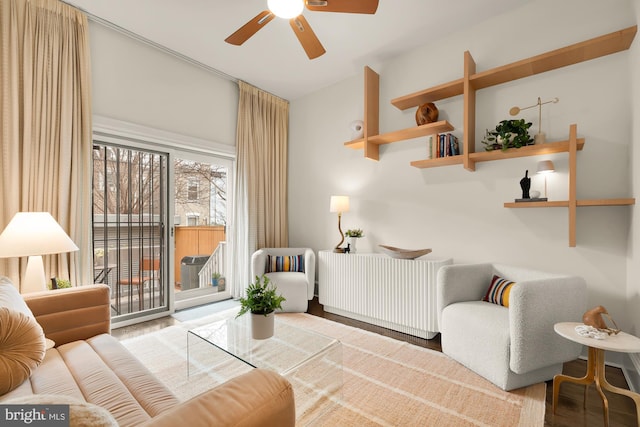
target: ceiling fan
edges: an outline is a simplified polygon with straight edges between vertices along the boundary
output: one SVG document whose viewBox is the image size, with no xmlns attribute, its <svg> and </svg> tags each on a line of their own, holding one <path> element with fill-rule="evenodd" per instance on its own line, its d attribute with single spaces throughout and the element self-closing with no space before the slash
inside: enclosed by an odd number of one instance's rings
<svg viewBox="0 0 640 427">
<path fill-rule="evenodd" d="M 241 45 L 277 16 L 289 20 L 290 25 L 309 58 L 313 59 L 323 55 L 326 51 L 302 14 L 304 7 L 312 11 L 369 14 L 375 14 L 378 6 L 378 0 L 327 0 L 323 1 L 315 0 L 267 0 L 268 10 L 263 11 L 224 40 L 233 45 Z"/>
</svg>

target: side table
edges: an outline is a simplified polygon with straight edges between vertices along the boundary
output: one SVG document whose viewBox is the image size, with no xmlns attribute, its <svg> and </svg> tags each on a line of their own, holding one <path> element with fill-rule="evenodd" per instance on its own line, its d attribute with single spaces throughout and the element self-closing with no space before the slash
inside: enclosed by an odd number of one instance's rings
<svg viewBox="0 0 640 427">
<path fill-rule="evenodd" d="M 611 335 L 602 340 L 581 336 L 575 331 L 575 327 L 583 324 L 576 322 L 562 322 L 554 325 L 554 329 L 560 336 L 588 347 L 587 373 L 581 379 L 560 374 L 555 376 L 553 380 L 553 412 L 556 413 L 560 385 L 565 381 L 585 385 L 584 405 L 586 405 L 586 397 L 589 385 L 594 382 L 603 402 L 604 421 L 605 427 L 609 427 L 609 414 L 608 401 L 602 389 L 629 397 L 635 401 L 639 427 L 640 427 L 640 394 L 624 389 L 613 386 L 606 381 L 605 374 L 605 350 L 628 353 L 640 353 L 640 338 L 621 332 L 616 335 Z"/>
</svg>

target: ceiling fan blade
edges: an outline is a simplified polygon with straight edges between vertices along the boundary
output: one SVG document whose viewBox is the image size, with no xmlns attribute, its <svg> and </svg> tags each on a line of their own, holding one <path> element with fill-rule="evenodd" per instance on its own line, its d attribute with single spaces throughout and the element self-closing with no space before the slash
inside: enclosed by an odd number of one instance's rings
<svg viewBox="0 0 640 427">
<path fill-rule="evenodd" d="M 299 16 L 289 20 L 290 24 L 299 41 L 310 59 L 314 59 L 322 55 L 326 52 L 324 48 L 311 28 L 308 22 L 303 15 L 299 15 Z"/>
<path fill-rule="evenodd" d="M 307 0 L 305 1 L 307 9 L 314 11 L 351 13 L 370 14 L 375 14 L 377 10 L 379 1 L 377 0 L 325 0 L 323 1 L 319 0 Z"/>
<path fill-rule="evenodd" d="M 226 42 L 235 45 L 241 45 L 267 24 L 269 22 L 275 18 L 275 15 L 268 10 L 265 10 L 241 27 L 235 32 L 225 39 Z"/>
</svg>

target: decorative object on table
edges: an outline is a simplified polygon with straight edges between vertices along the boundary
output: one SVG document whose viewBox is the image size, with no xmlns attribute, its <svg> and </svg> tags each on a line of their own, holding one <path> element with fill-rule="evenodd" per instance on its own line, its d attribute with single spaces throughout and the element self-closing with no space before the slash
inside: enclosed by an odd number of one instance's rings
<svg viewBox="0 0 640 427">
<path fill-rule="evenodd" d="M 226 287 L 226 281 L 225 277 L 221 276 L 218 280 L 218 292 L 222 292 L 225 291 Z"/>
<path fill-rule="evenodd" d="M 534 137 L 534 144 L 540 144 L 544 143 L 546 138 L 544 133 L 541 130 L 541 106 L 550 103 L 555 103 L 559 102 L 559 98 L 554 98 L 550 101 L 542 102 L 539 96 L 536 104 L 527 107 L 521 108 L 515 106 L 510 109 L 510 114 L 513 116 L 517 115 L 520 111 L 532 108 L 538 106 L 539 112 L 538 133 Z"/>
<path fill-rule="evenodd" d="M 620 329 L 604 307 L 602 306 L 597 306 L 583 313 L 582 321 L 585 325 L 593 327 L 609 335 L 614 334 L 614 335 L 619 333 Z M 610 328 L 604 320 L 603 315 L 607 316 L 608 318 L 613 324 L 615 328 Z"/>
<path fill-rule="evenodd" d="M 519 148 L 528 145 L 532 145 L 534 140 L 529 134 L 529 129 L 533 124 L 530 122 L 526 122 L 523 118 L 518 120 L 503 120 L 490 132 L 487 128 L 485 135 L 481 141 L 485 146 L 485 151 L 492 151 L 498 149 L 505 151 L 509 148 Z"/>
<path fill-rule="evenodd" d="M 582 324 L 575 326 L 575 330 L 577 334 L 583 337 L 591 338 L 601 340 L 608 338 L 608 334 L 592 326 Z"/>
<path fill-rule="evenodd" d="M 535 190 L 531 190 L 530 193 L 531 199 L 539 200 L 543 200 L 540 197 L 541 193 L 539 191 Z M 546 197 L 544 200 L 546 201 Z"/>
<path fill-rule="evenodd" d="M 545 201 L 547 198 L 547 174 L 555 172 L 555 168 L 553 162 L 549 160 L 538 161 L 537 168 L 537 173 L 544 175 L 544 195 Z"/>
<path fill-rule="evenodd" d="M 439 112 L 438 108 L 431 102 L 421 104 L 418 108 L 415 115 L 416 123 L 418 126 L 426 124 L 435 122 L 438 120 Z"/>
<path fill-rule="evenodd" d="M 18 257 L 29 256 L 25 272 L 20 288 L 22 293 L 46 290 L 47 284 L 42 255 L 63 253 L 75 251 L 79 249 L 53 217 L 47 212 L 19 212 L 14 216 L 0 236 L 0 258 Z"/>
<path fill-rule="evenodd" d="M 347 238 L 349 252 L 354 253 L 358 252 L 357 251 L 357 246 L 356 248 L 357 239 L 364 237 L 363 230 L 361 229 L 349 229 L 344 233 Z"/>
<path fill-rule="evenodd" d="M 417 250 L 405 249 L 384 245 L 378 245 L 383 251 L 385 253 L 393 258 L 402 259 L 414 259 L 432 252 L 432 249 L 419 249 Z"/>
<path fill-rule="evenodd" d="M 364 122 L 361 120 L 355 120 L 350 123 L 349 127 L 351 131 L 351 138 L 352 140 L 356 140 L 364 137 Z"/>
<path fill-rule="evenodd" d="M 52 290 L 67 288 L 71 288 L 71 284 L 69 280 L 52 277 L 49 284 L 49 289 Z"/>
<path fill-rule="evenodd" d="M 341 219 L 342 213 L 349 211 L 349 196 L 331 196 L 330 203 L 330 212 L 338 214 L 338 229 L 341 236 L 341 239 L 334 249 L 334 252 L 341 253 L 345 252 L 344 248 L 339 247 L 344 243 L 344 235 L 341 229 Z"/>
<path fill-rule="evenodd" d="M 251 312 L 251 319 L 252 337 L 255 339 L 265 339 L 273 336 L 274 330 L 274 311 L 282 308 L 281 304 L 286 300 L 283 296 L 276 293 L 277 288 L 264 273 L 261 277 L 255 276 L 255 282 L 249 285 L 246 291 L 246 297 L 240 297 L 240 304 L 241 308 L 236 317 L 238 317 L 248 312 Z"/>
</svg>

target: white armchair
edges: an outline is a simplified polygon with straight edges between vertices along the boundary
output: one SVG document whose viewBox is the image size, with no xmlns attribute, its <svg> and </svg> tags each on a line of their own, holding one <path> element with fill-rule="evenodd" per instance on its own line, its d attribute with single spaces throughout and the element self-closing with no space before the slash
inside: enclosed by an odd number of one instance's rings
<svg viewBox="0 0 640 427">
<path fill-rule="evenodd" d="M 315 275 L 315 254 L 311 248 L 264 248 L 255 252 L 252 257 L 252 281 L 257 276 L 264 274 L 277 288 L 279 293 L 283 295 L 286 299 L 282 304 L 282 311 L 287 312 L 306 312 L 308 307 L 308 301 L 312 299 L 314 295 Z M 269 257 L 282 256 L 295 256 L 303 254 L 304 258 L 303 272 L 280 271 L 266 272 L 266 268 Z"/>
<path fill-rule="evenodd" d="M 442 351 L 449 356 L 506 391 L 549 380 L 562 371 L 563 363 L 577 358 L 582 348 L 554 333 L 554 323 L 566 321 L 580 321 L 587 305 L 587 290 L 585 281 L 580 277 L 552 274 L 520 268 L 488 263 L 469 265 L 451 265 L 442 267 L 438 272 L 437 289 L 437 300 Z M 509 308 L 483 300 L 494 274 L 517 283 L 510 289 Z"/>
</svg>

